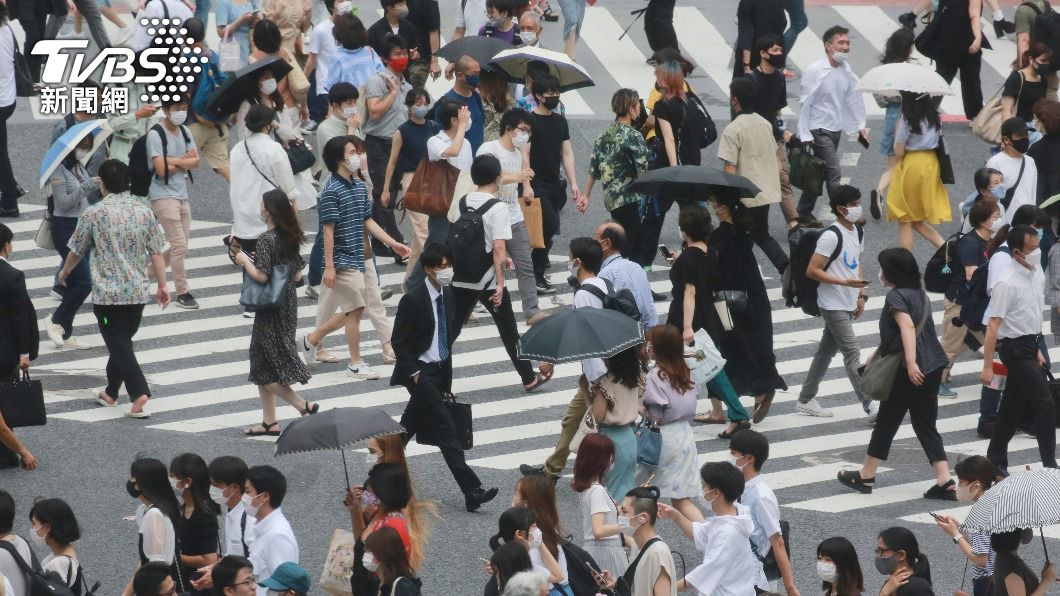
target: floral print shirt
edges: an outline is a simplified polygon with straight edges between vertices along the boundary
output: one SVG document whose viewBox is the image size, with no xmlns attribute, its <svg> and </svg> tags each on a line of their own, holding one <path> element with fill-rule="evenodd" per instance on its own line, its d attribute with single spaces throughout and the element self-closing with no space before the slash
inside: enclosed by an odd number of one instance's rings
<svg viewBox="0 0 1060 596">
<path fill-rule="evenodd" d="M 629 188 L 637 177 L 648 169 L 648 149 L 644 138 L 639 131 L 628 125 L 615 122 L 606 129 L 595 142 L 590 162 L 590 174 L 601 183 L 604 189 L 604 203 L 607 210 L 612 211 L 626 205 L 639 203 L 642 195 Z"/>
<path fill-rule="evenodd" d="M 82 258 L 94 250 L 91 261 L 94 304 L 105 305 L 121 305 L 144 304 L 152 302 L 150 271 L 152 255 L 161 253 L 165 242 L 163 233 L 151 209 L 127 193 L 107 195 L 102 201 L 87 208 L 79 218 L 77 226 L 68 244 L 69 249 Z"/>
</svg>

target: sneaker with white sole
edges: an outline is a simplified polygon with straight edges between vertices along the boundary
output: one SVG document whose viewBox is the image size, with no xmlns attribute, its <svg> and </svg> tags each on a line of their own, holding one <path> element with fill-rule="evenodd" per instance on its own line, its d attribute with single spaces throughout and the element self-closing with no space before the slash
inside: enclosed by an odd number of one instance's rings
<svg viewBox="0 0 1060 596">
<path fill-rule="evenodd" d="M 59 301 L 61 302 L 63 299 L 63 295 L 54 289 L 52 289 L 49 293 L 49 297 L 54 300 Z"/>
<path fill-rule="evenodd" d="M 957 397 L 957 392 L 952 389 L 948 383 L 942 383 L 939 387 L 937 394 L 939 398 L 953 399 Z"/>
<path fill-rule="evenodd" d="M 190 310 L 194 310 L 199 308 L 199 305 L 190 292 L 185 292 L 187 293 L 179 294 L 173 302 L 177 307 Z"/>
<path fill-rule="evenodd" d="M 823 408 L 819 402 L 814 398 L 805 403 L 800 402 L 796 404 L 796 410 L 798 413 L 814 417 L 823 417 L 828 418 L 834 416 L 834 413 Z"/>
<path fill-rule="evenodd" d="M 483 304 L 479 303 L 473 308 L 473 313 L 477 315 L 487 315 L 490 313 L 487 309 Z"/>
<path fill-rule="evenodd" d="M 83 349 L 88 349 L 93 346 L 81 343 L 76 337 L 71 335 L 64 340 L 64 344 L 65 348 L 78 350 Z"/>
<path fill-rule="evenodd" d="M 61 325 L 59 325 L 49 320 L 46 325 L 46 330 L 47 334 L 57 349 L 61 349 L 65 347 L 65 341 L 63 337 L 64 331 Z"/>
<path fill-rule="evenodd" d="M 363 362 L 357 363 L 350 363 L 347 368 L 348 375 L 356 379 L 375 380 L 380 378 L 379 373 Z"/>
<path fill-rule="evenodd" d="M 255 316 L 255 312 L 250 310 L 244 309 L 243 313 L 242 314 L 243 318 L 250 319 L 254 320 Z"/>
<path fill-rule="evenodd" d="M 317 288 L 313 286 L 307 285 L 305 288 L 304 293 L 307 298 L 315 300 L 319 298 L 319 292 Z"/>
<path fill-rule="evenodd" d="M 879 407 L 879 403 L 875 401 L 871 401 L 864 407 L 867 417 L 867 422 L 869 425 L 873 425 L 876 423 Z"/>
<path fill-rule="evenodd" d="M 301 335 L 298 339 L 298 344 L 303 354 L 303 358 L 307 365 L 311 367 L 317 363 L 315 355 L 317 347 L 309 343 L 307 335 Z"/>
</svg>

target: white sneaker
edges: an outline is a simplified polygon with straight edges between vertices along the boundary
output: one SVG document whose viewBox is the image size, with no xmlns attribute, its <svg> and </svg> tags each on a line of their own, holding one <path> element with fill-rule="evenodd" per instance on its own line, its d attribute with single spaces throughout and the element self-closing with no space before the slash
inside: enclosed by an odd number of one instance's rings
<svg viewBox="0 0 1060 596">
<path fill-rule="evenodd" d="M 245 309 L 242 314 L 243 318 L 250 319 L 254 320 L 255 316 L 255 312 L 253 311 L 247 310 Z"/>
<path fill-rule="evenodd" d="M 46 325 L 46 330 L 49 337 L 57 349 L 61 349 L 65 347 L 65 341 L 63 337 L 64 330 L 61 325 L 56 324 L 49 320 Z"/>
<path fill-rule="evenodd" d="M 316 300 L 319 296 L 319 292 L 317 288 L 313 286 L 307 284 L 304 291 L 305 296 L 310 299 Z"/>
<path fill-rule="evenodd" d="M 317 348 L 308 342 L 307 335 L 300 335 L 298 338 L 298 345 L 303 354 L 304 360 L 308 366 L 313 367 L 316 363 L 315 353 Z"/>
<path fill-rule="evenodd" d="M 63 296 L 53 289 L 49 293 L 49 297 L 54 300 L 62 302 Z"/>
<path fill-rule="evenodd" d="M 347 368 L 347 371 L 350 376 L 357 379 L 374 380 L 379 379 L 380 377 L 379 373 L 363 362 L 358 363 L 350 363 Z"/>
<path fill-rule="evenodd" d="M 487 309 L 483 304 L 479 303 L 473 308 L 473 313 L 477 315 L 487 315 L 490 313 Z"/>
<path fill-rule="evenodd" d="M 91 346 L 82 343 L 75 337 L 72 335 L 64 340 L 64 347 L 68 349 L 89 349 Z"/>
<path fill-rule="evenodd" d="M 796 412 L 813 417 L 833 417 L 834 413 L 823 408 L 817 400 L 814 398 L 805 403 L 798 402 L 796 406 Z"/>
<path fill-rule="evenodd" d="M 867 417 L 867 422 L 869 425 L 873 425 L 876 423 L 879 407 L 878 402 L 874 401 L 870 401 L 865 408 L 866 413 Z"/>
</svg>

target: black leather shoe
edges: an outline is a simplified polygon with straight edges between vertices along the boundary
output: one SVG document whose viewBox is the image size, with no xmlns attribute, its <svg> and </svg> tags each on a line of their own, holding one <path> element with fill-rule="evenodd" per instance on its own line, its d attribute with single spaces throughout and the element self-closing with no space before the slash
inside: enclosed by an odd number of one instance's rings
<svg viewBox="0 0 1060 596">
<path fill-rule="evenodd" d="M 535 466 L 528 464 L 520 464 L 519 469 L 520 473 L 524 476 L 540 475 L 544 475 L 544 466 Z"/>
<path fill-rule="evenodd" d="M 18 208 L 13 209 L 8 209 L 0 210 L 0 217 L 7 218 L 16 218 L 20 216 L 20 212 Z"/>
<path fill-rule="evenodd" d="M 484 489 L 480 486 L 465 495 L 465 509 L 469 512 L 473 512 L 477 510 L 484 504 L 490 501 L 496 497 L 499 491 L 496 487 L 488 489 Z"/>
</svg>

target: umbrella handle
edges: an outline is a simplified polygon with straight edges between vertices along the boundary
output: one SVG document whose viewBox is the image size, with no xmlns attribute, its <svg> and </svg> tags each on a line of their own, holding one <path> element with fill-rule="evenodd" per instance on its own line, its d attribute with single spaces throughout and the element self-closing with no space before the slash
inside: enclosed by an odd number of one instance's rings
<svg viewBox="0 0 1060 596">
<path fill-rule="evenodd" d="M 1046 564 L 1050 563 L 1050 561 L 1044 536 L 1044 528 L 1040 527 L 1039 530 L 1045 556 Z"/>
<path fill-rule="evenodd" d="M 349 491 L 350 487 L 350 481 L 349 479 L 344 449 L 340 448 L 340 452 L 342 456 L 343 465 L 343 469 L 345 477 L 347 488 Z"/>
<path fill-rule="evenodd" d="M 630 23 L 623 31 L 623 32 L 618 39 L 619 42 L 625 37 L 632 26 L 643 16 L 647 9 L 640 9 L 631 12 L 631 14 L 635 15 L 633 20 Z"/>
</svg>

